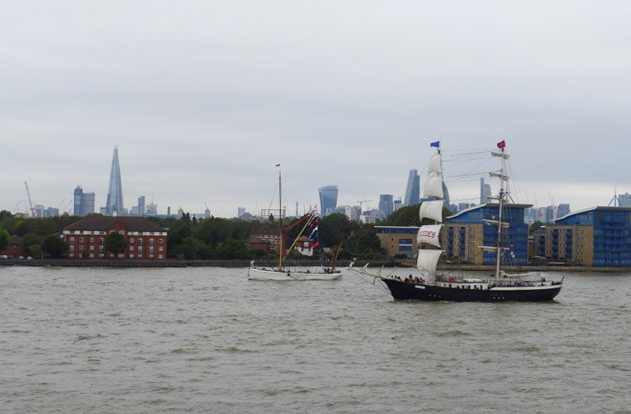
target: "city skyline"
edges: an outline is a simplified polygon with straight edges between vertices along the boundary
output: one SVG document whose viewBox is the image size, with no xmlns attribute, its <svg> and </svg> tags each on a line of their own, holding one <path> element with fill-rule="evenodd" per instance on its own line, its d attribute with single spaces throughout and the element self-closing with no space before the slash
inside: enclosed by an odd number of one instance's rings
<svg viewBox="0 0 631 414">
<path fill-rule="evenodd" d="M 109 175 L 108 198 L 113 191 L 115 196 L 110 198 L 119 203 L 125 215 L 143 215 L 145 210 L 145 196 L 138 196 L 138 205 L 133 206 L 131 210 L 125 209 L 122 204 L 122 180 L 118 155 L 118 146 L 115 146 Z M 363 211 L 372 210 L 381 210 L 379 201 L 374 206 L 371 200 L 361 200 L 349 203 L 337 202 L 339 187 L 334 185 L 318 188 L 318 200 L 321 206 L 323 200 L 322 195 L 323 189 L 325 193 L 333 191 L 335 204 L 339 206 L 349 206 L 354 207 L 359 206 Z M 478 194 L 458 199 L 450 204 L 457 208 L 459 204 L 469 204 L 474 205 L 481 204 L 484 196 L 490 195 L 494 191 L 489 183 L 485 183 L 485 178 L 481 177 L 478 186 Z M 158 211 L 156 205 L 151 203 L 147 213 L 151 215 L 172 215 L 181 212 L 194 214 L 198 216 L 207 215 L 208 205 L 201 211 L 191 211 L 166 205 L 162 211 Z M 616 187 L 611 199 L 607 203 L 599 204 L 601 206 L 614 205 L 614 201 L 620 205 L 629 206 L 631 198 L 631 193 L 619 194 Z M 415 187 L 421 178 L 417 170 L 413 169 L 408 172 L 405 194 L 410 193 L 410 186 Z M 77 209 L 77 195 L 79 191 L 84 197 L 88 197 L 92 207 L 92 212 L 95 212 L 94 206 L 96 197 L 94 192 L 88 193 L 83 193 L 81 184 L 74 189 L 74 209 Z M 535 209 L 544 209 L 552 206 L 571 205 L 561 200 L 556 204 L 552 194 L 548 194 L 549 202 L 544 202 L 540 204 L 531 203 Z M 288 208 L 295 204 L 296 214 L 300 214 L 299 206 L 305 211 L 319 204 L 302 204 L 298 202 L 286 201 L 283 207 Z M 241 206 L 235 206 L 235 213 L 231 215 L 219 216 L 229 218 L 239 217 L 240 211 L 244 210 L 256 216 L 260 214 L 260 211 L 249 211 Z M 48 207 L 38 203 L 35 210 L 40 211 Z M 109 215 L 113 213 L 105 211 L 107 207 L 102 207 L 100 213 Z M 62 211 L 58 214 L 75 213 L 68 208 Z M 446 183 L 442 186 L 446 194 L 449 190 L 450 186 Z M 403 201 L 405 196 L 397 198 L 389 194 L 393 200 Z M 571 208 L 575 211 L 597 206 L 593 205 L 581 208 Z M 10 211 L 16 213 L 29 213 L 25 210 Z M 26 199 L 22 201 L 24 209 L 28 208 Z M 67 206 L 72 204 L 71 198 Z M 406 206 L 405 201 L 400 206 Z M 86 215 L 82 210 L 80 215 Z M 380 200 L 383 194 L 379 194 Z M 48 209 L 54 209 L 51 205 Z M 321 214 L 327 214 L 323 210 Z"/>
<path fill-rule="evenodd" d="M 29 210 L 24 181 L 28 182 L 33 203 L 65 210 L 77 184 L 96 195 L 96 207 L 106 204 L 111 148 L 119 144 L 124 169 L 124 197 L 131 201 L 143 195 L 164 214 L 167 208 L 200 214 L 208 207 L 214 216 L 235 217 L 239 206 L 253 214 L 268 206 L 274 195 L 275 164 L 283 165 L 283 197 L 289 210 L 319 205 L 318 188 L 331 183 L 339 187 L 338 205 L 357 205 L 357 200 L 373 200 L 369 207 L 376 208 L 380 193 L 403 199 L 408 171 L 418 169 L 422 184 L 431 143 L 440 139 L 445 156 L 463 150 L 492 150 L 497 142 L 506 139 L 518 201 L 539 206 L 567 203 L 575 210 L 608 204 L 615 194 L 631 193 L 631 178 L 627 173 L 626 140 L 631 130 L 626 113 L 630 97 L 631 46 L 625 17 L 631 12 L 631 3 L 601 5 L 568 1 L 450 5 L 405 0 L 394 4 L 324 1 L 309 5 L 282 1 L 225 3 L 165 4 L 140 0 L 131 4 L 109 5 L 66 0 L 34 6 L 28 1 L 6 3 L 1 20 L 5 35 L 0 40 L 6 61 L 0 81 L 5 96 L 0 105 L 4 180 L 0 180 L 0 210 Z M 479 196 L 479 181 L 447 183 L 453 204 Z"/>
</svg>

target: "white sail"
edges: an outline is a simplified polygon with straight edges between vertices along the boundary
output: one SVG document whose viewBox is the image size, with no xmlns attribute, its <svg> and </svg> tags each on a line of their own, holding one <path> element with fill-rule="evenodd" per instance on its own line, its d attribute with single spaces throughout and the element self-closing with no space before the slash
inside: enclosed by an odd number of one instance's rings
<svg viewBox="0 0 631 414">
<path fill-rule="evenodd" d="M 434 173 L 438 174 L 442 174 L 442 166 L 441 162 L 442 156 L 439 154 L 435 154 L 430 160 L 428 168 L 428 174 Z"/>
<path fill-rule="evenodd" d="M 421 226 L 417 234 L 417 243 L 419 246 L 423 243 L 427 243 L 433 245 L 437 247 L 441 247 L 439 238 L 439 234 L 442 226 L 442 223 L 437 225 L 429 225 Z"/>
<path fill-rule="evenodd" d="M 436 269 L 439 258 L 442 253 L 442 250 L 431 250 L 421 249 L 418 254 L 417 267 L 420 271 L 424 271 L 432 274 L 436 272 Z"/>
<path fill-rule="evenodd" d="M 419 212 L 420 220 L 427 218 L 434 220 L 438 222 L 443 222 L 443 215 L 442 217 L 444 200 L 434 200 L 432 201 L 426 201 L 422 202 Z"/>
<path fill-rule="evenodd" d="M 443 188 L 443 184 L 442 175 L 437 175 L 433 176 L 428 176 L 426 180 L 425 187 L 424 187 L 422 196 L 425 198 L 428 197 L 444 198 Z"/>
</svg>

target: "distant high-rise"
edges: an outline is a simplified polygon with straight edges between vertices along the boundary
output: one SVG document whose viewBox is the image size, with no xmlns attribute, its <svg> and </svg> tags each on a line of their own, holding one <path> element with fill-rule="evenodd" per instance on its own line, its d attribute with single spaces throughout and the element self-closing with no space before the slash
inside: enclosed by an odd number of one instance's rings
<svg viewBox="0 0 631 414">
<path fill-rule="evenodd" d="M 406 189 L 403 206 L 408 206 L 418 204 L 420 201 L 420 177 L 417 170 L 413 169 L 415 170 L 410 170 Z"/>
<path fill-rule="evenodd" d="M 389 194 L 382 194 L 381 196 L 380 194 L 379 210 L 381 214 L 384 218 L 389 216 L 394 210 L 394 206 L 393 195 Z"/>
<path fill-rule="evenodd" d="M 95 211 L 95 193 L 84 193 L 81 186 L 77 186 L 74 191 L 74 209 L 73 214 L 76 216 L 85 216 L 89 214 L 93 214 Z"/>
<path fill-rule="evenodd" d="M 154 216 L 158 214 L 158 210 L 157 205 L 152 202 L 146 206 L 146 210 L 145 214 L 148 215 L 152 215 Z"/>
<path fill-rule="evenodd" d="M 121 215 L 125 213 L 123 204 L 122 185 L 120 168 L 117 145 L 114 149 L 114 151 L 111 169 L 109 186 L 106 204 L 104 208 L 104 214 L 109 215 L 117 214 Z"/>
<path fill-rule="evenodd" d="M 484 204 L 489 202 L 489 198 L 491 195 L 491 188 L 489 184 L 485 184 L 485 182 L 484 178 L 480 178 L 480 204 Z"/>
<path fill-rule="evenodd" d="M 337 207 L 338 187 L 336 186 L 326 186 L 319 189 L 321 211 L 323 215 L 327 215 L 333 213 Z"/>
<path fill-rule="evenodd" d="M 145 202 L 145 196 L 140 196 L 138 199 L 138 206 L 139 214 L 143 216 L 144 216 L 146 211 Z"/>
<path fill-rule="evenodd" d="M 619 195 L 617 197 L 620 207 L 631 207 L 631 195 L 627 193 Z"/>
<path fill-rule="evenodd" d="M 558 205 L 557 214 L 557 218 L 560 218 L 570 214 L 571 210 L 570 209 L 570 204 L 564 203 L 562 203 Z"/>
</svg>

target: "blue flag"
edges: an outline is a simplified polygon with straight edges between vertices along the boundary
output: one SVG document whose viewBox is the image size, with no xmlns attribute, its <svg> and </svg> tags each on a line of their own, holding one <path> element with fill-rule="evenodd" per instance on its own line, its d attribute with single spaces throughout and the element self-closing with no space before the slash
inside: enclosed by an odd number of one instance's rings
<svg viewBox="0 0 631 414">
<path fill-rule="evenodd" d="M 439 147 L 440 141 L 434 141 L 436 142 L 432 142 L 430 145 L 430 147 Z"/>
</svg>

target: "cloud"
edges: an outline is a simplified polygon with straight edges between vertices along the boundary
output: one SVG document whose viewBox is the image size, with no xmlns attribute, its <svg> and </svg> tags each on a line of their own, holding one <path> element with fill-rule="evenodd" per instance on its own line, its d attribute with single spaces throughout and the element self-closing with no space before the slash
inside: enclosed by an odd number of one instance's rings
<svg viewBox="0 0 631 414">
<path fill-rule="evenodd" d="M 4 96 L 0 104 L 0 129 L 3 133 L 3 181 L 0 185 L 0 209 L 11 209 L 26 196 L 22 181 L 29 180 L 37 203 L 56 206 L 62 198 L 70 198 L 77 183 L 96 193 L 97 204 L 104 205 L 113 146 L 119 145 L 126 205 L 142 194 L 155 200 L 163 213 L 167 206 L 200 213 L 207 203 L 215 215 L 233 216 L 240 205 L 253 212 L 270 198 L 276 175 L 275 163 L 282 162 L 286 185 L 286 199 L 306 205 L 319 204 L 317 188 L 331 183 L 340 186 L 340 204 L 354 204 L 365 197 L 376 201 L 382 192 L 402 197 L 409 169 L 423 169 L 430 154 L 429 142 L 441 139 L 446 150 L 492 148 L 499 139 L 508 140 L 515 178 L 523 181 L 530 196 L 546 187 L 558 203 L 571 199 L 577 209 L 598 204 L 614 185 L 627 192 L 625 145 L 630 128 L 628 117 L 631 59 L 627 17 L 631 6 L 620 2 L 588 3 L 535 1 L 521 4 L 491 1 L 473 3 L 404 1 L 395 4 L 372 1 L 299 3 L 290 1 L 194 1 L 183 3 L 144 1 L 93 3 L 66 0 L 54 3 L 12 2 L 3 6 L 0 46 L 5 63 L 0 81 Z M 603 190 L 580 190 L 586 184 Z M 464 187 L 462 198 L 471 197 Z"/>
</svg>

